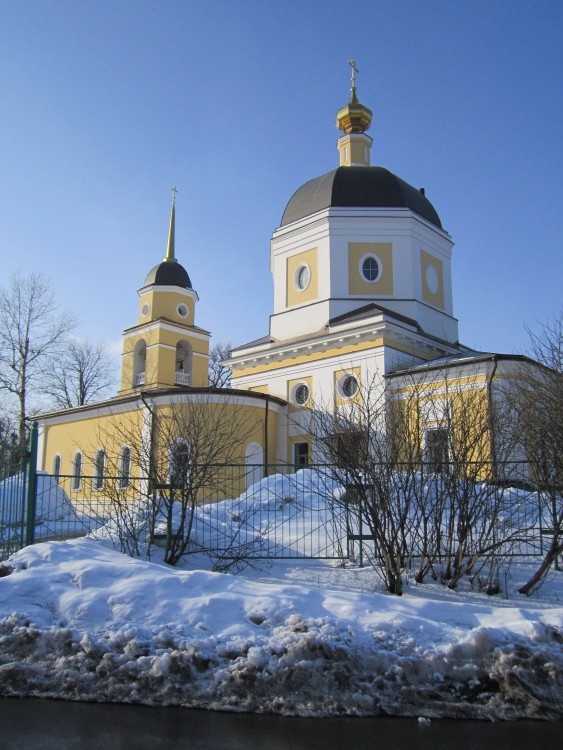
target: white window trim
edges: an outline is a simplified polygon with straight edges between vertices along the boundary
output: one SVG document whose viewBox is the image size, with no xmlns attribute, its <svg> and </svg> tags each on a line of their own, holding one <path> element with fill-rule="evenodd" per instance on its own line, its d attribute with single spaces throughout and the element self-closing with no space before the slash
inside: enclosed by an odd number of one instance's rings
<svg viewBox="0 0 563 750">
<path fill-rule="evenodd" d="M 355 373 L 345 372 L 338 378 L 337 385 L 337 392 L 341 399 L 352 400 L 357 396 L 360 389 L 360 381 L 358 377 Z M 357 387 L 354 393 L 351 395 L 346 394 L 344 390 L 344 384 L 348 378 L 352 378 L 356 381 Z"/>
<path fill-rule="evenodd" d="M 300 263 L 295 271 L 294 276 L 294 284 L 295 288 L 298 292 L 302 292 L 306 291 L 310 284 L 312 275 L 310 266 L 306 263 Z M 307 283 L 303 287 L 299 286 L 299 276 L 301 271 L 306 268 L 308 272 L 308 276 Z"/>
<path fill-rule="evenodd" d="M 311 388 L 307 382 L 303 381 L 299 381 L 292 387 L 291 392 L 291 400 L 293 404 L 297 406 L 302 408 L 306 406 L 310 402 L 311 398 Z M 308 395 L 306 400 L 302 403 L 298 402 L 296 397 L 297 391 L 301 386 L 306 387 Z"/>
</svg>

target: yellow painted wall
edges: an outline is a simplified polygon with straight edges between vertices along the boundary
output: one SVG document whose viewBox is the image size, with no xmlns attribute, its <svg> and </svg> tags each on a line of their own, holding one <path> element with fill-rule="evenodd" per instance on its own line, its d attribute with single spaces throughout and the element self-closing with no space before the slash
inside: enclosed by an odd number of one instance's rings
<svg viewBox="0 0 563 750">
<path fill-rule="evenodd" d="M 424 250 L 421 250 L 421 266 L 422 292 L 423 300 L 428 303 L 442 309 L 444 308 L 444 294 L 443 271 L 443 265 L 441 260 L 433 256 Z M 437 288 L 435 292 L 432 292 L 427 281 L 427 275 L 429 267 L 434 270 L 437 280 Z"/>
<path fill-rule="evenodd" d="M 143 324 L 163 317 L 180 324 L 185 325 L 194 325 L 194 309 L 195 303 L 191 294 L 173 291 L 163 291 L 157 287 L 149 287 L 147 290 L 140 293 L 139 305 L 139 324 Z M 178 311 L 178 305 L 185 305 L 188 311 L 188 316 L 181 316 Z M 150 309 L 146 315 L 143 314 L 143 307 L 148 304 Z"/>
<path fill-rule="evenodd" d="M 312 376 L 307 376 L 289 380 L 288 379 L 287 386 L 286 400 L 288 401 L 288 411 L 300 411 L 305 408 L 311 408 L 313 400 L 313 380 Z M 309 389 L 309 398 L 306 404 L 300 405 L 294 403 L 293 394 L 294 387 L 301 383 L 303 383 L 307 385 Z"/>
<path fill-rule="evenodd" d="M 318 256 L 317 247 L 287 258 L 287 297 L 286 301 L 287 307 L 291 307 L 308 303 L 316 300 L 318 293 Z M 298 268 L 301 264 L 307 264 L 310 269 L 310 279 L 308 287 L 302 291 L 298 290 L 295 284 L 295 274 Z"/>
<path fill-rule="evenodd" d="M 393 295 L 394 289 L 392 243 L 349 243 L 348 252 L 349 294 L 358 295 Z M 365 254 L 373 254 L 379 259 L 380 271 L 380 276 L 376 282 L 367 282 L 360 272 L 360 261 Z"/>
<path fill-rule="evenodd" d="M 428 382 L 412 383 L 407 387 L 394 390 L 395 395 L 402 394 L 403 398 L 393 403 L 392 411 L 396 419 L 404 420 L 399 429 L 399 439 L 403 449 L 403 460 L 411 460 L 417 456 L 423 461 L 424 437 L 426 430 L 441 428 L 450 430 L 455 456 L 450 457 L 460 463 L 467 463 L 467 474 L 481 480 L 490 476 L 492 455 L 489 416 L 489 405 L 486 376 L 476 375 Z M 410 446 L 405 444 L 410 439 Z"/>
<path fill-rule="evenodd" d="M 133 387 L 134 352 L 136 344 L 142 339 L 146 345 L 145 387 L 169 387 L 174 385 L 176 362 L 176 346 L 184 340 L 192 347 L 192 380 L 191 385 L 195 387 L 206 387 L 208 383 L 208 361 L 206 357 L 209 352 L 209 339 L 196 336 L 194 330 L 188 327 L 182 330 L 168 330 L 157 323 L 146 327 L 139 328 L 133 335 L 129 335 L 124 338 L 124 351 L 122 359 L 122 373 L 120 393 L 131 391 Z M 205 356 L 195 356 L 196 352 Z"/>
<path fill-rule="evenodd" d="M 337 405 L 355 403 L 361 403 L 362 395 L 361 367 L 352 367 L 350 368 L 342 369 L 334 372 L 334 382 L 333 391 L 335 394 L 335 402 Z M 351 399 L 342 395 L 340 386 L 338 386 L 339 382 L 345 375 L 350 375 L 354 376 L 358 382 L 358 392 Z"/>
<path fill-rule="evenodd" d="M 83 454 L 83 476 L 90 476 L 94 475 L 94 455 L 99 448 L 105 448 L 108 457 L 107 472 L 113 468 L 117 474 L 117 457 L 122 447 L 130 444 L 132 438 L 141 434 L 142 422 L 142 412 L 133 406 L 128 411 L 94 417 L 88 416 L 88 412 L 75 414 L 75 419 L 68 419 L 60 424 L 46 422 L 44 436 L 44 457 L 41 469 L 48 472 L 52 470 L 54 456 L 58 453 L 61 457 L 61 475 L 68 475 L 72 474 L 72 458 L 78 450 Z M 139 457 L 133 449 L 132 462 L 132 475 L 139 476 Z"/>
<path fill-rule="evenodd" d="M 253 386 L 248 389 L 249 390 L 253 392 L 263 393 L 264 394 L 268 394 L 269 392 L 269 388 L 268 384 L 260 384 L 262 385 Z"/>
<path fill-rule="evenodd" d="M 255 405 L 238 405 L 228 400 L 221 403 L 207 403 L 202 399 L 194 399 L 194 404 L 156 406 L 154 435 L 155 465 L 161 469 L 156 474 L 166 476 L 171 442 L 178 437 L 189 436 L 191 430 L 197 430 L 202 445 L 209 446 L 209 452 L 200 454 L 203 460 L 219 464 L 226 463 L 238 465 L 228 469 L 221 469 L 225 479 L 224 497 L 235 496 L 244 490 L 244 468 L 246 447 L 251 443 L 257 443 L 264 450 L 266 462 L 274 463 L 276 455 L 277 412 L 270 407 L 267 412 L 267 456 L 266 451 L 266 414 L 265 403 L 261 401 Z M 134 401 L 128 411 L 99 414 L 93 409 L 67 416 L 63 423 L 57 424 L 47 420 L 44 427 L 44 443 L 40 469 L 51 472 L 55 455 L 61 455 L 60 475 L 72 475 L 72 458 L 78 450 L 83 454 L 81 489 L 76 492 L 92 493 L 92 483 L 85 478 L 95 475 L 94 460 L 97 451 L 102 448 L 106 454 L 106 496 L 111 484 L 111 477 L 117 478 L 119 453 L 124 445 L 132 449 L 131 477 L 139 479 L 146 469 L 147 457 L 141 458 L 142 446 L 141 442 L 143 412 Z M 232 432 L 222 451 L 216 437 L 223 427 Z M 130 493 L 138 492 L 138 482 L 131 487 Z M 101 497 L 105 494 L 103 488 L 95 493 Z M 188 425 L 182 433 L 183 419 Z M 66 482 L 65 489 L 71 486 Z"/>
</svg>

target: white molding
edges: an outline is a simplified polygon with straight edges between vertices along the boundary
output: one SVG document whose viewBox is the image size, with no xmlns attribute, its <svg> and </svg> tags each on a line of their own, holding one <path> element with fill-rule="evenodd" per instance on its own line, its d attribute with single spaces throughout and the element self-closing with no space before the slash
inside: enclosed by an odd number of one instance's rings
<svg viewBox="0 0 563 750">
<path fill-rule="evenodd" d="M 153 321 L 153 322 L 136 326 L 133 330 L 127 329 L 123 334 L 123 338 L 126 339 L 139 335 L 143 331 L 150 331 L 158 329 L 162 329 L 176 333 L 180 332 L 184 334 L 188 332 L 192 337 L 204 340 L 209 340 L 211 333 L 206 333 L 202 334 L 191 329 L 192 328 L 161 322 L 163 321 Z"/>
<path fill-rule="evenodd" d="M 181 294 L 187 296 L 196 301 L 199 301 L 198 293 L 193 289 L 188 289 L 172 285 L 163 285 L 153 284 L 141 288 L 137 292 L 139 296 L 146 293 L 156 291 L 160 292 Z"/>
</svg>

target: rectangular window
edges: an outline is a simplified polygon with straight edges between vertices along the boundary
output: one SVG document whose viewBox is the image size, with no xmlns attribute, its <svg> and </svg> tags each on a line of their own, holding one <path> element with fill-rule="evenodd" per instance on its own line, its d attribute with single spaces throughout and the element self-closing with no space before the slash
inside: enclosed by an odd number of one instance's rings
<svg viewBox="0 0 563 750">
<path fill-rule="evenodd" d="M 366 459 L 367 452 L 369 448 L 368 437 L 367 432 L 351 430 L 341 434 L 333 435 L 326 439 L 328 450 L 329 460 L 344 469 L 356 467 L 362 464 Z"/>
<path fill-rule="evenodd" d="M 444 428 L 426 430 L 425 441 L 425 461 L 427 470 L 434 473 L 446 473 L 449 468 L 449 430 Z"/>
<path fill-rule="evenodd" d="M 294 453 L 294 464 L 295 470 L 306 468 L 309 464 L 309 442 L 300 442 L 298 443 L 294 443 L 293 449 Z"/>
</svg>

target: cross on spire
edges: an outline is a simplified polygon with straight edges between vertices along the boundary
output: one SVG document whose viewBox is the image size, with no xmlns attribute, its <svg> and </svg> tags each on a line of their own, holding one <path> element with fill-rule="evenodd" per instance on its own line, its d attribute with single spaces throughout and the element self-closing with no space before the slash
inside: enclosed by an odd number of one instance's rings
<svg viewBox="0 0 563 750">
<path fill-rule="evenodd" d="M 355 91 L 356 85 L 356 74 L 359 73 L 359 68 L 358 70 L 357 64 L 355 60 L 349 60 L 348 63 L 351 67 L 352 68 L 351 79 L 352 83 L 352 87 Z"/>
<path fill-rule="evenodd" d="M 172 203 L 174 204 L 175 202 L 176 194 L 178 191 L 176 187 L 174 186 L 170 188 L 172 193 Z"/>
</svg>

